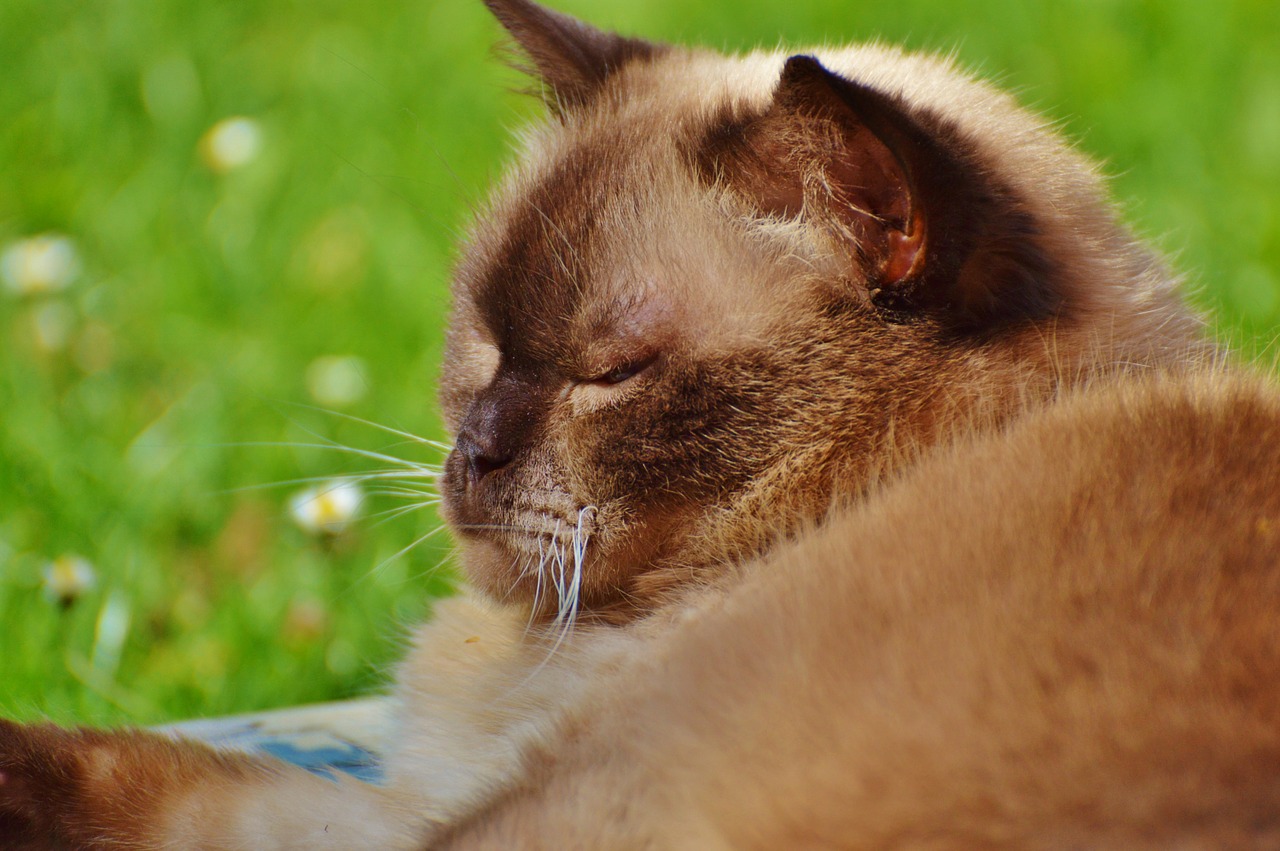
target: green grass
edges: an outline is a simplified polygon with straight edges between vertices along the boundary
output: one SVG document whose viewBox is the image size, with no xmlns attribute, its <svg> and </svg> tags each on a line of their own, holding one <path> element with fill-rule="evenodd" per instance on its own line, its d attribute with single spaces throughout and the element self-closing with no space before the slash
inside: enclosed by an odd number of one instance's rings
<svg viewBox="0 0 1280 851">
<path fill-rule="evenodd" d="M 474 200 L 509 156 L 508 129 L 536 114 L 536 105 L 510 92 L 519 81 L 489 55 L 497 31 L 477 1 L 237 2 L 10 0 L 0 6 L 0 248 L 44 231 L 68 235 L 78 251 L 82 271 L 62 293 L 20 296 L 0 288 L 0 715 L 94 722 L 149 722 L 352 695 L 380 684 L 405 630 L 449 584 L 448 543 L 438 535 L 398 558 L 394 554 L 439 525 L 428 509 L 379 523 L 372 515 L 407 503 L 375 496 L 357 527 L 335 538 L 315 537 L 292 524 L 286 504 L 299 485 L 259 486 L 366 470 L 377 462 L 298 444 L 332 442 L 438 462 L 438 452 L 309 407 L 308 365 L 329 354 L 361 358 L 365 379 L 343 412 L 434 438 L 442 437 L 433 402 L 452 245 Z M 972 4 L 658 0 L 604 4 L 565 0 L 562 7 L 608 26 L 655 37 L 728 47 L 881 38 L 922 48 L 957 51 L 963 62 L 1004 81 L 1107 163 L 1130 219 L 1174 253 L 1222 333 L 1255 352 L 1270 345 L 1280 310 L 1280 12 L 1273 2 L 1083 2 L 1073 6 L 993 0 Z M 200 140 L 217 121 L 247 115 L 262 129 L 261 153 L 241 168 L 219 174 L 200 155 Z M 65 609 L 45 598 L 41 574 L 50 559 L 74 552 L 94 565 L 98 584 Z"/>
</svg>

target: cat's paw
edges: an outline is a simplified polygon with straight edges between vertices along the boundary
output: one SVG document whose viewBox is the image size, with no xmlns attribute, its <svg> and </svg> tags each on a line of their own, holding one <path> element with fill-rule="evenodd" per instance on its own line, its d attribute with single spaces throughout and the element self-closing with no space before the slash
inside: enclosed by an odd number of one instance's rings
<svg viewBox="0 0 1280 851">
<path fill-rule="evenodd" d="M 138 849 L 155 847 L 154 832 L 177 792 L 188 786 L 202 774 L 200 762 L 217 759 L 205 748 L 138 731 L 69 730 L 48 724 L 26 725 L 0 720 L 0 846 L 4 849 Z"/>
<path fill-rule="evenodd" d="M 23 725 L 0 719 L 0 832 L 4 848 L 76 848 L 76 842 L 62 830 L 61 822 L 66 819 L 82 772 L 75 750 L 74 734 L 49 725 Z"/>
</svg>

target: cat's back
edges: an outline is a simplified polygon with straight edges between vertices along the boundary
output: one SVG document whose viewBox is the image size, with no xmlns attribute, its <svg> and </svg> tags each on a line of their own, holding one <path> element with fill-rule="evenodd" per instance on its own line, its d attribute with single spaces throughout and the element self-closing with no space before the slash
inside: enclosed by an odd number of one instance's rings
<svg viewBox="0 0 1280 851">
<path fill-rule="evenodd" d="M 1280 647 L 1274 639 L 1280 585 L 1280 394 L 1266 380 L 1210 373 L 1119 384 L 1081 394 L 1000 434 L 942 453 L 886 493 L 882 501 L 791 554 L 806 586 L 796 611 L 818 612 L 825 630 L 799 629 L 784 641 L 810 643 L 808 681 L 843 683 L 819 711 L 836 718 L 841 703 L 854 711 L 828 729 L 842 744 L 827 771 L 845 772 L 856 755 L 862 836 L 910 843 L 945 830 L 956 848 L 969 822 L 983 842 L 1031 847 L 1257 847 L 1280 844 Z M 864 637 L 863 673 L 851 677 L 839 636 L 857 622 Z"/>
<path fill-rule="evenodd" d="M 749 824 L 749 813 L 776 807 L 795 816 L 769 822 L 787 848 L 799 824 L 827 825 L 818 846 L 919 847 L 945 834 L 944 847 L 1280 848 L 1280 654 L 1275 613 L 1280 610 L 1280 392 L 1263 378 L 1208 372 L 1125 381 L 1084 391 L 996 434 L 939 451 L 867 505 L 780 554 L 723 629 L 711 625 L 691 683 L 715 670 L 756 669 L 746 680 L 728 676 L 715 702 L 732 720 L 693 707 L 702 735 L 715 728 L 737 746 L 724 771 L 745 754 L 760 765 L 759 784 L 735 782 L 729 788 L 749 795 L 722 824 Z"/>
</svg>

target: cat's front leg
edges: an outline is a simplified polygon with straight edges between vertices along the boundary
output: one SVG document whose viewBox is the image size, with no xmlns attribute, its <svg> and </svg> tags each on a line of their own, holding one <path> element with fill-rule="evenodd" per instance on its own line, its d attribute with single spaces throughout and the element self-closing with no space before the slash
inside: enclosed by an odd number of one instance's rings
<svg viewBox="0 0 1280 851">
<path fill-rule="evenodd" d="M 415 631 L 412 648 L 400 668 L 396 693 L 400 715 L 397 747 L 387 756 L 386 771 L 393 787 L 415 790 L 428 814 L 439 824 L 450 824 L 481 809 L 523 782 L 526 754 L 554 739 L 561 714 L 572 709 L 603 671 L 633 651 L 629 632 L 596 625 L 567 631 L 555 624 L 531 624 L 528 609 L 492 601 L 471 591 L 437 603 L 432 620 Z"/>
<path fill-rule="evenodd" d="M 140 731 L 67 730 L 51 725 L 23 725 L 0 720 L 0 847 L 18 849 L 391 849 L 420 847 L 430 835 L 430 826 L 394 792 L 350 779 L 329 780 L 275 760 L 215 750 L 201 744 Z"/>
</svg>

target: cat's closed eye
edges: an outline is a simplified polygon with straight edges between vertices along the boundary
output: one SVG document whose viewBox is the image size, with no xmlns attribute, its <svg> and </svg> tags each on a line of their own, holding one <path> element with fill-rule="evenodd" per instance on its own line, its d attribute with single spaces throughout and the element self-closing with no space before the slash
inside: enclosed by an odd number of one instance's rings
<svg viewBox="0 0 1280 851">
<path fill-rule="evenodd" d="M 605 361 L 602 368 L 586 372 L 589 377 L 574 382 L 570 388 L 570 396 L 578 413 L 613 406 L 632 396 L 631 389 L 638 386 L 642 378 L 648 374 L 659 360 L 658 352 L 647 351 L 641 354 L 617 358 Z"/>
<path fill-rule="evenodd" d="M 638 356 L 629 358 L 619 361 L 606 370 L 596 374 L 585 382 L 591 384 L 603 386 L 615 386 L 625 383 L 647 371 L 657 361 L 657 354 L 651 352 Z"/>
</svg>

